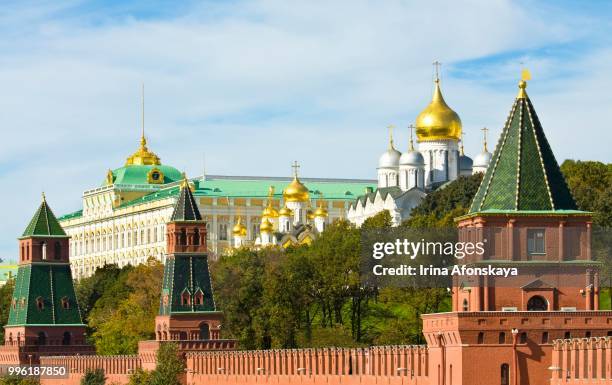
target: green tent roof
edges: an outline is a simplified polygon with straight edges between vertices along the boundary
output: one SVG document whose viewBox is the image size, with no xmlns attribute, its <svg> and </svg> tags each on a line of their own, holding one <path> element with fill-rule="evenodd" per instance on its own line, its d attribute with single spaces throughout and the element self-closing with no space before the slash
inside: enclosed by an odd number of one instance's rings
<svg viewBox="0 0 612 385">
<path fill-rule="evenodd" d="M 43 195 L 43 200 L 40 206 L 36 212 L 21 237 L 42 236 L 55 236 L 66 237 L 66 234 L 60 225 L 57 219 L 47 204 L 46 200 Z"/>
<path fill-rule="evenodd" d="M 550 146 L 534 108 L 525 91 L 526 83 L 521 82 L 521 91 L 514 103 L 488 168 L 470 209 L 470 214 L 494 210 L 515 211 L 544 211 L 577 210 L 577 206 L 571 194 Z"/>
<path fill-rule="evenodd" d="M 179 197 L 174 207 L 173 213 L 171 217 L 171 221 L 201 221 L 202 217 L 189 186 L 182 186 Z"/>
</svg>

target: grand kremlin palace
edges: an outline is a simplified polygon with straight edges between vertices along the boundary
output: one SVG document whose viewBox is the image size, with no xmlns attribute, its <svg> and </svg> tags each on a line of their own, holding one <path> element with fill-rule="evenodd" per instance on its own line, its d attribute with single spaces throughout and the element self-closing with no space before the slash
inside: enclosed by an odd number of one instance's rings
<svg viewBox="0 0 612 385">
<path fill-rule="evenodd" d="M 184 174 L 173 167 L 162 164 L 159 157 L 148 149 L 144 132 L 138 150 L 128 158 L 123 167 L 108 171 L 101 186 L 85 191 L 82 198 L 83 209 L 57 218 L 70 238 L 71 261 L 74 278 L 78 279 L 92 275 L 95 270 L 107 264 L 115 263 L 120 266 L 143 263 L 151 256 L 163 261 L 166 251 L 165 235 L 166 227 L 179 193 Z M 314 216 L 315 208 L 324 206 L 327 210 L 326 220 L 331 221 L 345 216 L 346 210 L 357 197 L 376 188 L 376 180 L 298 178 L 296 169 L 293 177 L 241 177 L 206 175 L 189 181 L 201 213 L 207 223 L 207 242 L 210 255 L 215 258 L 234 245 L 234 237 L 241 236 L 245 238 L 245 244 L 254 243 L 260 234 L 260 225 L 266 208 L 276 214 L 287 198 L 283 193 L 289 186 L 296 185 L 307 188 L 300 196 L 312 210 L 308 210 L 308 217 Z M 296 242 L 308 242 L 310 239 L 295 239 Z"/>
</svg>

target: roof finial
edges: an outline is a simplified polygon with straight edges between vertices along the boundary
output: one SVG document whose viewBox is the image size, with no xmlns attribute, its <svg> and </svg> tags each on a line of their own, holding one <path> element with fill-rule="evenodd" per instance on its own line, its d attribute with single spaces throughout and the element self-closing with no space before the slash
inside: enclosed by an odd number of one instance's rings
<svg viewBox="0 0 612 385">
<path fill-rule="evenodd" d="M 189 188 L 189 182 L 187 176 L 185 172 L 183 172 L 182 175 L 183 178 L 180 187 L 181 189 L 188 188 Z"/>
<path fill-rule="evenodd" d="M 464 141 L 463 136 L 464 138 L 464 133 L 462 129 L 461 133 L 460 142 L 460 155 L 462 156 L 466 155 L 464 153 Z"/>
<path fill-rule="evenodd" d="M 525 90 L 527 86 L 527 80 L 531 80 L 531 75 L 529 70 L 525 68 L 524 68 L 521 73 L 521 79 L 518 86 L 519 88 L 519 92 L 517 97 L 518 99 L 522 99 L 527 97 L 527 95 Z"/>
<path fill-rule="evenodd" d="M 42 202 L 46 202 L 46 196 L 43 190 L 42 195 Z"/>
<path fill-rule="evenodd" d="M 489 129 L 485 127 L 481 129 L 483 132 L 483 142 L 484 152 L 488 152 L 487 145 L 487 133 Z"/>
<path fill-rule="evenodd" d="M 143 81 L 141 88 L 141 131 L 141 146 L 146 146 L 145 129 L 145 115 L 144 110 L 145 106 L 144 101 L 144 83 Z"/>
<path fill-rule="evenodd" d="M 414 125 L 412 124 L 409 125 L 410 133 L 409 150 L 410 151 L 414 151 L 414 144 L 413 137 Z"/>
<path fill-rule="evenodd" d="M 437 60 L 435 60 L 432 64 L 434 67 L 434 73 L 435 77 L 434 80 L 437 84 L 440 80 L 439 74 L 440 66 L 443 64 Z"/>
<path fill-rule="evenodd" d="M 393 137 L 393 129 L 396 127 L 392 124 L 391 124 L 387 126 L 387 127 L 389 131 L 389 149 L 393 149 L 394 148 Z"/>
<path fill-rule="evenodd" d="M 292 165 L 293 173 L 294 178 L 298 179 L 298 171 L 300 167 L 299 163 L 296 161 L 294 161 Z"/>
</svg>

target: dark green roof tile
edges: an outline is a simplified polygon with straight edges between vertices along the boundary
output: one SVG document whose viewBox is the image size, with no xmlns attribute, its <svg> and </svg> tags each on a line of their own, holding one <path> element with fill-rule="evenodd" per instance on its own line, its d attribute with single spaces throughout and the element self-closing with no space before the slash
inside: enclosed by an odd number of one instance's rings
<svg viewBox="0 0 612 385">
<path fill-rule="evenodd" d="M 60 225 L 57 219 L 47 204 L 46 200 L 43 196 L 43 200 L 21 237 L 42 236 L 57 236 L 66 237 L 66 234 Z"/>
<path fill-rule="evenodd" d="M 534 108 L 526 92 L 522 98 L 517 96 L 492 158 L 491 162 L 470 208 L 470 214 L 494 210 L 513 211 L 544 211 L 577 210 L 576 204 L 571 194 L 548 142 Z"/>
</svg>

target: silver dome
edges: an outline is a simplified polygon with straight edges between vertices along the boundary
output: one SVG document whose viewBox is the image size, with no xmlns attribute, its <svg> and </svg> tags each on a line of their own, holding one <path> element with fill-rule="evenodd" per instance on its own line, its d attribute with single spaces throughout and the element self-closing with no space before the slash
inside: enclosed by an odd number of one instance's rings
<svg viewBox="0 0 612 385">
<path fill-rule="evenodd" d="M 400 165 L 423 166 L 424 164 L 424 159 L 422 155 L 419 151 L 413 150 L 411 150 L 401 155 L 399 162 Z"/>
<path fill-rule="evenodd" d="M 395 148 L 391 147 L 379 157 L 378 168 L 394 168 L 399 166 L 399 160 L 402 154 L 397 150 Z"/>
<path fill-rule="evenodd" d="M 459 169 L 462 170 L 472 170 L 473 162 L 471 158 L 465 155 L 461 155 L 459 158 Z"/>
<path fill-rule="evenodd" d="M 476 156 L 473 163 L 475 167 L 488 167 L 492 158 L 492 154 L 487 151 L 482 152 Z"/>
</svg>

